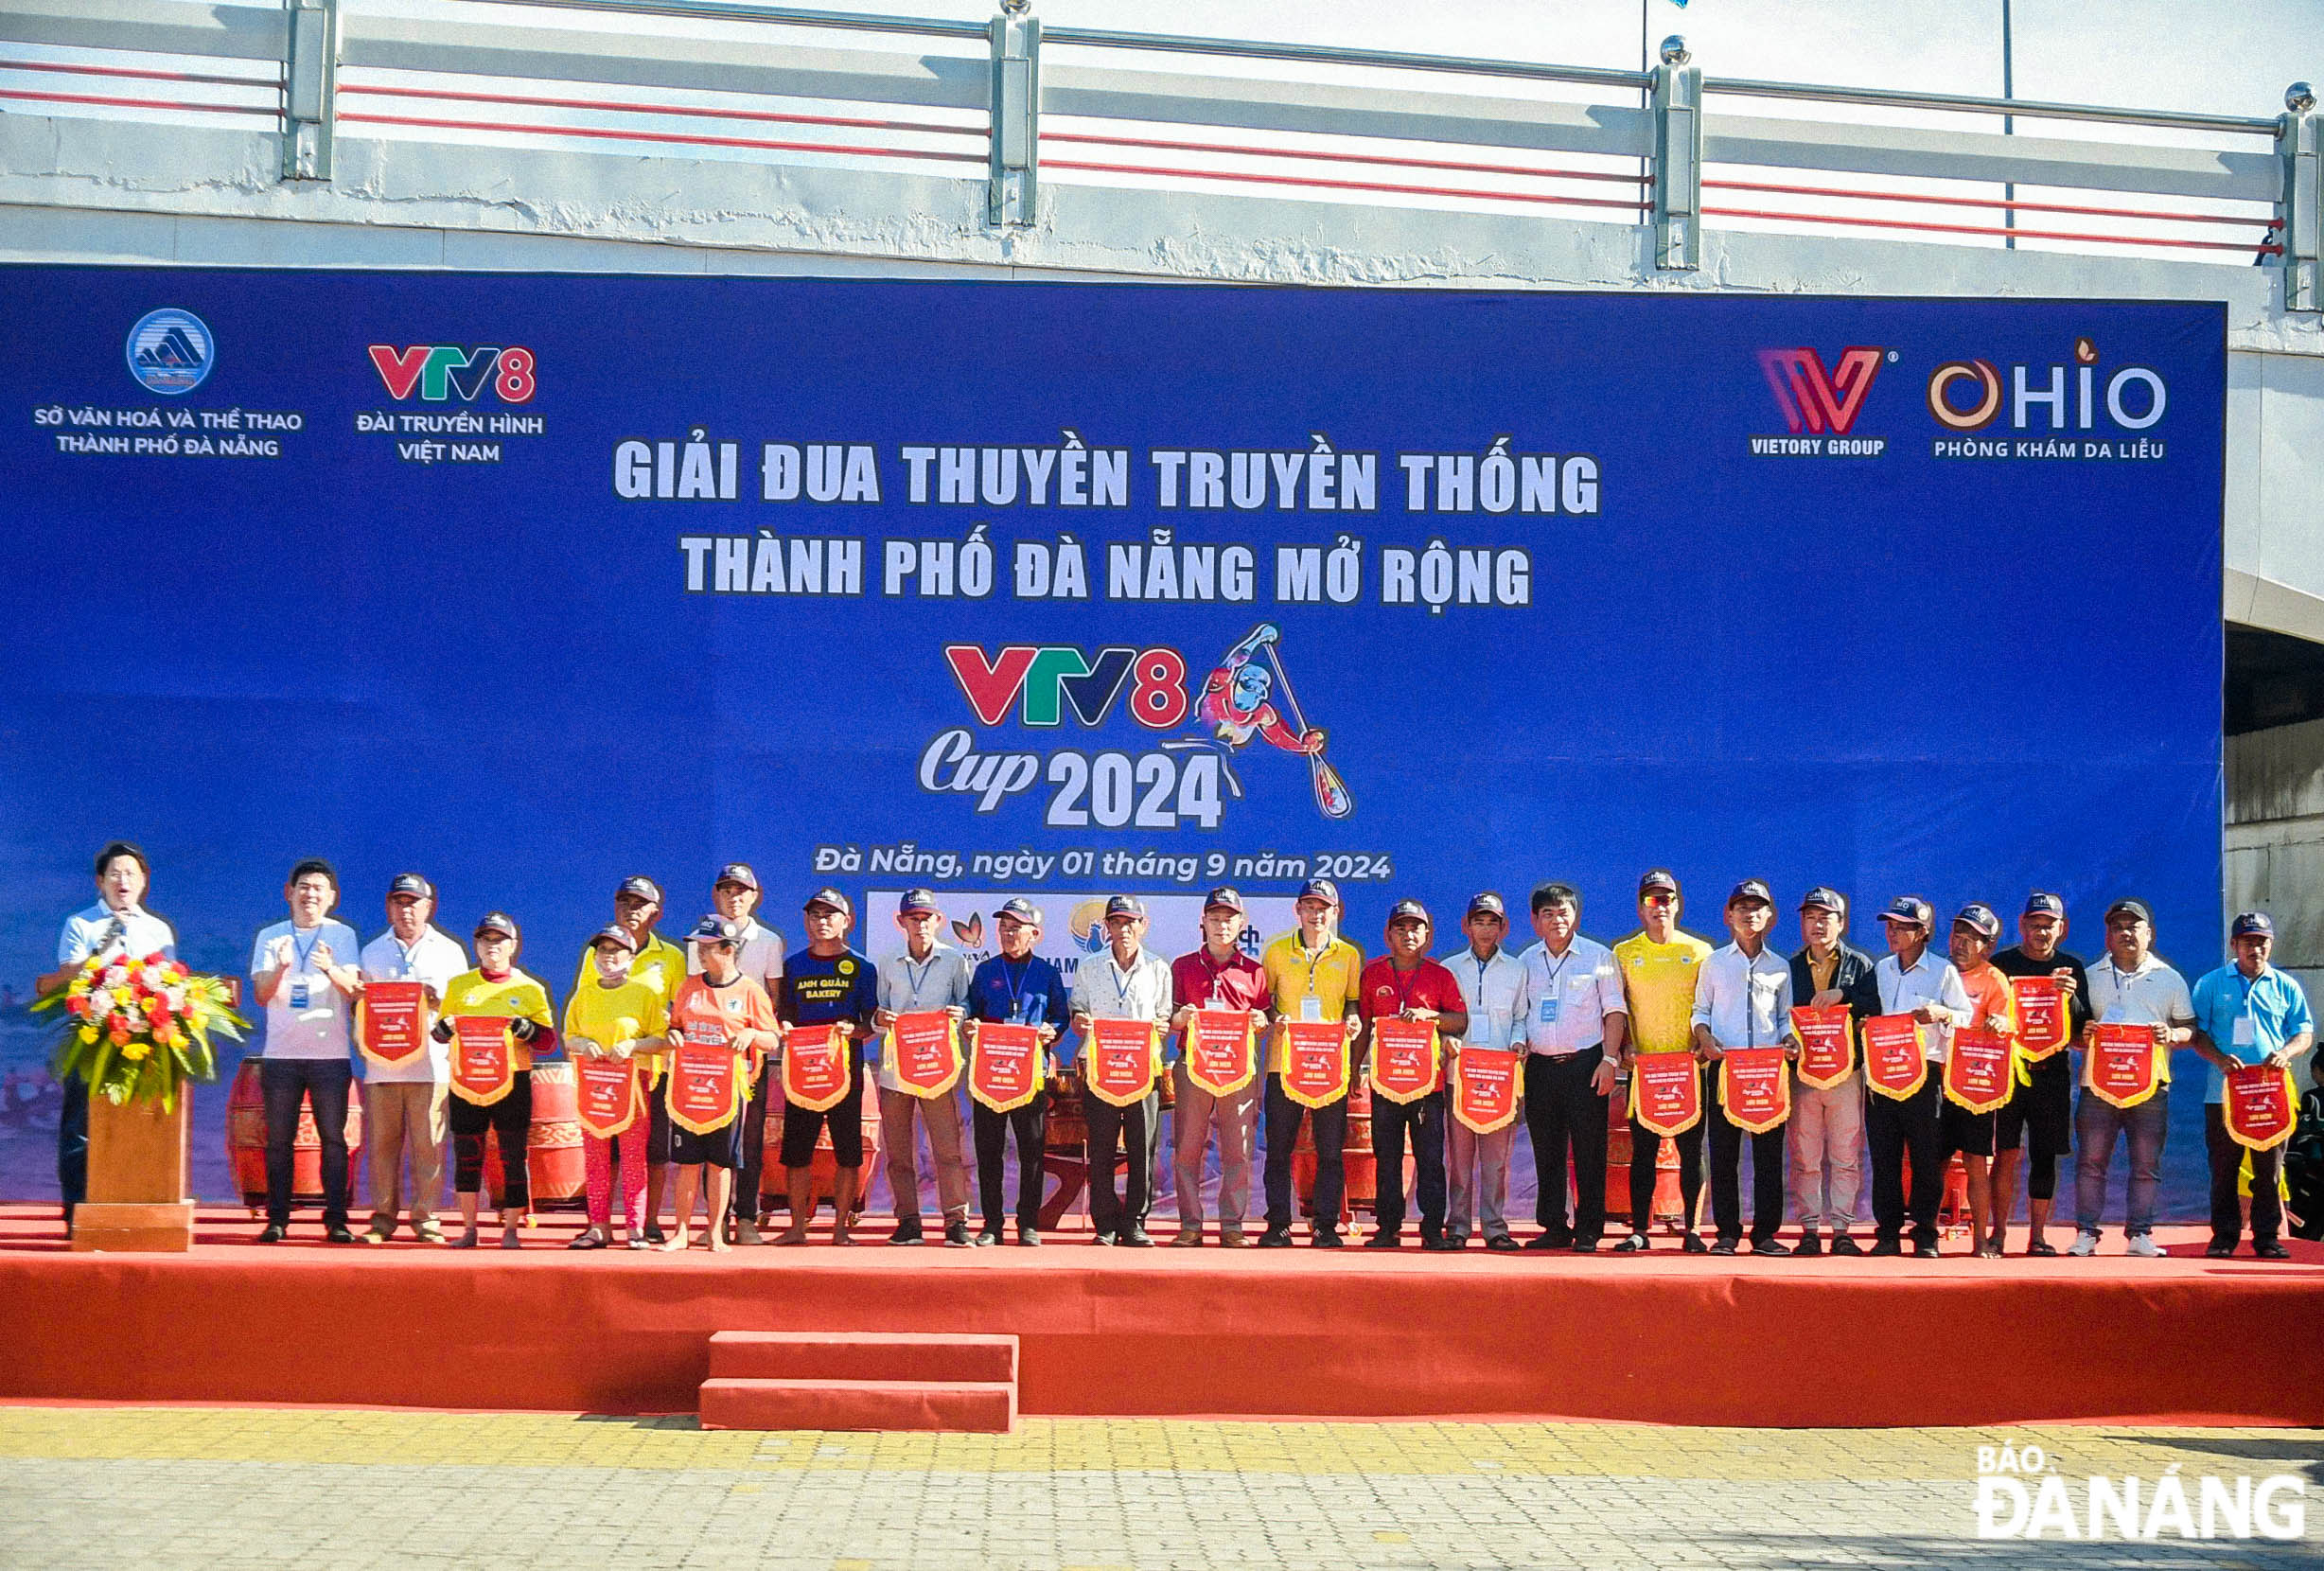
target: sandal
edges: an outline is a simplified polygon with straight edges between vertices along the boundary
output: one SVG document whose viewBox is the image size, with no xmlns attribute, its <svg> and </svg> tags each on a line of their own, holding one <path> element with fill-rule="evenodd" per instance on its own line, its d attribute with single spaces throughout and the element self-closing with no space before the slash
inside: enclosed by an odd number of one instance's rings
<svg viewBox="0 0 2324 1571">
<path fill-rule="evenodd" d="M 2029 1257 L 2056 1257 L 2059 1253 L 2059 1249 L 2044 1241 L 2030 1244 L 2024 1253 Z"/>
<path fill-rule="evenodd" d="M 585 1231 L 568 1244 L 567 1248 L 571 1250 L 590 1250 L 603 1249 L 608 1246 L 608 1241 L 591 1231 Z"/>
</svg>

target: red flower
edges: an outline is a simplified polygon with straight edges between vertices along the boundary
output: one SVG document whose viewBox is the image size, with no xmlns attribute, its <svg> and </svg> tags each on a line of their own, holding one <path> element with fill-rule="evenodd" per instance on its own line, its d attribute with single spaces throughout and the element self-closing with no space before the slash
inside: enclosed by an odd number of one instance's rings
<svg viewBox="0 0 2324 1571">
<path fill-rule="evenodd" d="M 153 966 L 165 963 L 164 956 L 158 951 L 149 953 L 143 959 L 143 963 L 148 966 Z"/>
<path fill-rule="evenodd" d="M 70 1014 L 77 1017 L 84 1017 L 88 1012 L 88 1003 L 85 996 L 78 995 L 69 997 L 66 1006 Z"/>
</svg>

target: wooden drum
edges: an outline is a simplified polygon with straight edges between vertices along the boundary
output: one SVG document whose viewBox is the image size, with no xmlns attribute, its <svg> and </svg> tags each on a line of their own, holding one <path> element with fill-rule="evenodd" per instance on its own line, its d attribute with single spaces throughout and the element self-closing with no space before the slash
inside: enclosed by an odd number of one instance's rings
<svg viewBox="0 0 2324 1571">
<path fill-rule="evenodd" d="M 230 1170 L 245 1205 L 256 1213 L 266 1206 L 266 1123 L 258 1057 L 244 1057 L 231 1086 L 225 1121 L 225 1145 Z M 293 1146 L 292 1204 L 306 1206 L 322 1205 L 321 1142 L 308 1100 L 303 1097 Z M 351 1209 L 361 1166 L 362 1115 L 360 1086 L 351 1086 L 344 1129 L 349 1154 L 349 1193 Z"/>
</svg>

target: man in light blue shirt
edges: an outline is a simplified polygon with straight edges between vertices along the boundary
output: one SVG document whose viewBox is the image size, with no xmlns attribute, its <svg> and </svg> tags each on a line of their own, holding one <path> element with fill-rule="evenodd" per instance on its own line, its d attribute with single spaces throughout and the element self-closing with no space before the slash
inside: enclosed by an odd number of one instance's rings
<svg viewBox="0 0 2324 1571">
<path fill-rule="evenodd" d="M 174 930 L 167 921 L 143 909 L 141 901 L 150 882 L 150 868 L 143 851 L 131 842 L 115 840 L 103 847 L 95 861 L 95 879 L 99 897 L 96 904 L 67 918 L 59 940 L 58 969 L 37 980 L 36 991 L 43 996 L 67 986 L 92 956 L 113 959 L 123 956 L 176 958 Z M 88 1130 L 88 1086 L 77 1077 L 63 1084 L 58 1142 L 58 1176 L 68 1235 L 78 1207 L 86 1194 Z"/>
<path fill-rule="evenodd" d="M 968 1183 L 958 1086 L 925 1098 L 907 1088 L 898 1073 L 892 1041 L 884 1037 L 877 1042 L 877 1086 L 884 1157 L 897 1219 L 890 1244 L 918 1244 L 923 1237 L 916 1123 L 926 1131 L 948 1246 L 971 1247 L 967 1227 Z M 933 891 L 914 888 L 903 895 L 896 919 L 907 945 L 879 964 L 873 1029 L 887 1034 L 906 1014 L 945 1013 L 956 1022 L 965 1020 L 972 972 L 964 953 L 940 942 L 944 919 Z"/>
<path fill-rule="evenodd" d="M 1482 891 L 1470 899 L 1463 924 L 1469 948 L 1442 962 L 1455 976 L 1469 1012 L 1463 1045 L 1500 1052 L 1516 1048 L 1518 998 L 1526 979 L 1526 964 L 1502 946 L 1507 926 L 1505 903 L 1497 892 Z M 1466 1245 L 1473 1219 L 1481 1227 L 1487 1248 L 1504 1252 L 1518 1250 L 1505 1215 L 1509 1158 L 1518 1123 L 1513 1121 L 1489 1134 L 1477 1134 L 1454 1117 L 1447 1120 L 1449 1180 L 1446 1239 L 1457 1247 Z"/>
<path fill-rule="evenodd" d="M 2229 936 L 2235 961 L 2199 978 L 2192 991 L 2196 1050 L 2210 1063 L 2205 1117 L 2210 1173 L 2212 1240 L 2206 1253 L 2212 1258 L 2231 1257 L 2244 1231 L 2238 1182 L 2245 1149 L 2228 1134 L 2225 1118 L 2225 1070 L 2263 1064 L 2283 1071 L 2314 1044 L 2314 1019 L 2299 983 L 2269 965 L 2274 931 L 2270 916 L 2255 909 L 2235 916 Z M 2262 1259 L 2286 1260 L 2290 1252 L 2280 1241 L 2281 1209 L 2278 1176 L 2282 1154 L 2282 1146 L 2251 1153 L 2251 1231 L 2255 1255 Z"/>
<path fill-rule="evenodd" d="M 340 895 L 335 871 L 321 858 L 308 858 L 294 865 L 285 891 L 290 919 L 262 928 L 255 943 L 251 967 L 255 1001 L 265 1010 L 265 1033 L 260 1073 L 267 1132 L 268 1223 L 257 1241 L 279 1244 L 288 1235 L 295 1142 L 302 1100 L 310 1106 L 320 1141 L 326 1236 L 334 1244 L 356 1242 L 346 1215 L 349 1188 L 345 1121 L 353 1079 L 351 1025 L 354 998 L 361 986 L 361 944 L 354 928 L 329 915 Z"/>
</svg>

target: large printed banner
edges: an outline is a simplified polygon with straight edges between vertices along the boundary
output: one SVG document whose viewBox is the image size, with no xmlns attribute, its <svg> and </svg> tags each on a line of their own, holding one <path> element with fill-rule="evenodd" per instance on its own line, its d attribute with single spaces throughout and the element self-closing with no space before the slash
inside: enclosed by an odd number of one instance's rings
<svg viewBox="0 0 2324 1571">
<path fill-rule="evenodd" d="M 1596 936 L 1621 937 L 1640 868 L 1676 867 L 1705 927 L 1737 878 L 1836 885 L 1867 906 L 1910 889 L 1949 908 L 2057 888 L 2092 936 L 2104 900 L 2135 890 L 2191 955 L 2212 944 L 2217 880 L 2224 313 L 2187 305 L 159 269 L 0 269 L 0 460 L 10 549 L 0 678 L 0 867 L 13 893 L 0 928 L 14 986 L 52 965 L 58 924 L 91 898 L 88 857 L 115 834 L 141 841 L 191 962 L 230 967 L 302 855 L 331 856 L 366 936 L 396 871 L 434 879 L 452 932 L 497 906 L 525 923 L 529 967 L 560 977 L 632 872 L 672 890 L 672 927 L 699 915 L 718 864 L 751 861 L 791 942 L 808 890 L 975 891 L 946 920 L 992 925 L 992 893 L 1028 893 L 1051 911 L 1050 945 L 1086 944 L 1085 904 L 1110 891 L 1194 898 L 1214 882 L 1285 900 L 1311 875 L 1335 878 L 1367 953 L 1395 897 L 1427 901 L 1444 951 L 1470 892 L 1523 893 L 1551 875 L 1580 886 Z M 876 956 L 899 943 L 884 914 L 860 935 Z"/>
</svg>

